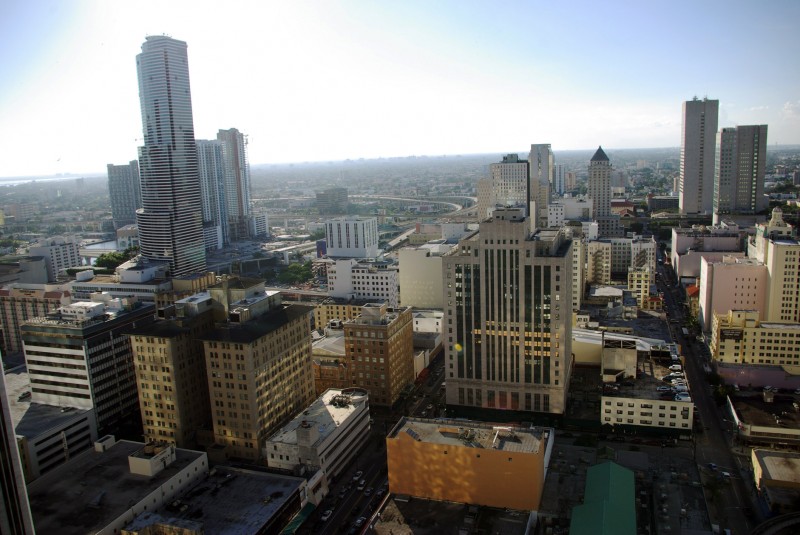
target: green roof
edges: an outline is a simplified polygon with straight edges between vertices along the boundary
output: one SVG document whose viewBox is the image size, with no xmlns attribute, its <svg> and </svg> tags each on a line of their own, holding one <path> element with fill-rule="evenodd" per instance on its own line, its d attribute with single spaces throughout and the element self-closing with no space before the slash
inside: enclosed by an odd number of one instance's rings
<svg viewBox="0 0 800 535">
<path fill-rule="evenodd" d="M 584 503 L 573 508 L 569 535 L 596 535 L 600 534 L 619 535 L 636 535 L 635 489 L 633 472 L 612 462 L 607 462 L 593 466 L 588 469 L 584 499 Z"/>
</svg>

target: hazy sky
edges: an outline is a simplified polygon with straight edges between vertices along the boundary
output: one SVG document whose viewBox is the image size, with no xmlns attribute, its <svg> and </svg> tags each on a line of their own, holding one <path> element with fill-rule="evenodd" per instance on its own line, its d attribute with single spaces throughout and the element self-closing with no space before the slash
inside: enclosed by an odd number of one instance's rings
<svg viewBox="0 0 800 535">
<path fill-rule="evenodd" d="M 0 28 L 0 176 L 21 176 L 67 172 L 104 172 L 107 163 L 123 163 L 136 158 L 142 135 L 135 60 L 146 35 L 165 34 L 187 42 L 196 138 L 214 138 L 218 129 L 235 127 L 249 135 L 250 164 L 389 156 L 521 151 L 532 143 L 551 143 L 555 149 L 663 147 L 680 145 L 681 102 L 696 96 L 720 99 L 720 126 L 768 123 L 770 145 L 800 143 L 800 39 L 797 34 L 800 0 L 606 1 L 602 2 L 382 0 L 344 1 L 156 1 L 4 0 Z"/>
</svg>

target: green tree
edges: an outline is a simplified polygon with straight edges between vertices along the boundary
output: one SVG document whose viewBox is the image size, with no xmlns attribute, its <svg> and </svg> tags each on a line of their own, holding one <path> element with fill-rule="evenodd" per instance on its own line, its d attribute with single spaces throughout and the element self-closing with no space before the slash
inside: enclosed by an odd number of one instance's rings
<svg viewBox="0 0 800 535">
<path fill-rule="evenodd" d="M 304 264 L 294 263 L 291 264 L 278 276 L 278 280 L 283 283 L 288 284 L 298 283 L 307 281 L 312 278 L 311 263 L 310 261 Z"/>
<path fill-rule="evenodd" d="M 100 255 L 95 262 L 95 266 L 98 267 L 110 269 L 114 269 L 124 262 L 129 259 L 124 252 L 111 252 L 109 253 L 105 253 Z"/>
</svg>

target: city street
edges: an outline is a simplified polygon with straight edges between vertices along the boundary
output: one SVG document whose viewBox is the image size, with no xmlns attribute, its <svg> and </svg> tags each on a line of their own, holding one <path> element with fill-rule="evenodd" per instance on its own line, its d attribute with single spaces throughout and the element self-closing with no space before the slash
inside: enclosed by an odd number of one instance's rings
<svg viewBox="0 0 800 535">
<path fill-rule="evenodd" d="M 708 358 L 700 349 L 700 344 L 692 336 L 684 337 L 682 332 L 684 311 L 681 290 L 676 287 L 672 270 L 659 264 L 658 271 L 660 277 L 659 290 L 664 292 L 665 305 L 670 317 L 670 329 L 674 341 L 680 345 L 685 369 L 691 388 L 691 396 L 700 419 L 699 426 L 701 432 L 695 432 L 695 458 L 701 473 L 711 522 L 736 533 L 747 534 L 758 522 L 753 512 L 758 510 L 751 501 L 750 483 L 742 478 L 741 461 L 731 452 L 732 430 L 724 418 L 723 410 L 716 405 L 704 368 Z M 728 472 L 733 475 L 730 479 L 721 478 L 720 472 Z M 743 465 L 748 466 L 748 462 L 744 461 Z M 715 469 L 709 468 L 710 463 Z"/>
</svg>

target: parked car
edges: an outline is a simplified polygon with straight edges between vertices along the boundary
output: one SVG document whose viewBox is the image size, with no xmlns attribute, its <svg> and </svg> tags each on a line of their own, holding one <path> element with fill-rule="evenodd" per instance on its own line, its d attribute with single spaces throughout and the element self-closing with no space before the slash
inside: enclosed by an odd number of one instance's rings
<svg viewBox="0 0 800 535">
<path fill-rule="evenodd" d="M 363 526 L 366 521 L 366 518 L 362 516 L 361 516 L 354 522 L 354 526 L 357 528 Z"/>
<path fill-rule="evenodd" d="M 669 370 L 673 371 L 674 372 L 681 372 L 682 370 L 682 366 L 678 364 L 674 364 L 674 365 L 669 366 Z"/>
<path fill-rule="evenodd" d="M 670 392 L 672 391 L 672 387 L 668 386 L 661 386 L 657 387 L 657 389 L 658 392 Z"/>
</svg>

